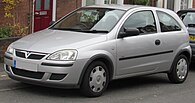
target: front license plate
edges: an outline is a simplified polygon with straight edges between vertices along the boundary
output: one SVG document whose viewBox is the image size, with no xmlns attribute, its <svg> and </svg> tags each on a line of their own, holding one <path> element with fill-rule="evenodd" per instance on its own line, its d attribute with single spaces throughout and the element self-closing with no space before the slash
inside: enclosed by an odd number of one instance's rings
<svg viewBox="0 0 195 103">
<path fill-rule="evenodd" d="M 14 67 L 20 69 L 31 71 L 37 72 L 37 69 L 38 65 L 33 63 L 21 61 L 14 60 Z"/>
<path fill-rule="evenodd" d="M 190 34 L 190 39 L 191 41 L 195 41 L 195 36 L 191 35 Z"/>
</svg>

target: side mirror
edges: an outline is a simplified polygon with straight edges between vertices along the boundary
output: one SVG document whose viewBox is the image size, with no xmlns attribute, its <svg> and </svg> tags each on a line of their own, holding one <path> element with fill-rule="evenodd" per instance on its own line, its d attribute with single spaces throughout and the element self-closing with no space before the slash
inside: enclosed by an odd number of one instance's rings
<svg viewBox="0 0 195 103">
<path fill-rule="evenodd" d="M 124 32 L 121 32 L 118 34 L 118 38 L 123 38 L 131 36 L 136 36 L 140 34 L 139 30 L 136 28 L 124 28 Z"/>
<path fill-rule="evenodd" d="M 56 21 L 51 21 L 49 24 L 49 26 L 53 25 L 55 22 Z"/>
</svg>

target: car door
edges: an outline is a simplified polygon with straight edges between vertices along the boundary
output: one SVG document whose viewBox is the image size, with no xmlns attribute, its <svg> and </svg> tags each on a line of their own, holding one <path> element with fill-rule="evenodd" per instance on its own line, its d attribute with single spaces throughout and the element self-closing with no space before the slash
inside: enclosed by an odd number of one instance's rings
<svg viewBox="0 0 195 103">
<path fill-rule="evenodd" d="M 158 69 L 158 64 L 162 61 L 161 54 L 163 54 L 167 52 L 168 51 L 163 51 L 161 43 L 161 39 L 158 33 L 157 32 L 157 28 L 154 14 L 152 10 L 141 10 L 135 12 L 128 17 L 125 21 L 123 25 L 120 30 L 120 32 L 124 32 L 124 28 L 135 28 L 139 29 L 140 33 L 140 35 L 135 36 L 131 36 L 123 38 L 118 38 L 117 41 L 117 76 L 133 74 L 141 73 L 153 72 Z"/>
</svg>

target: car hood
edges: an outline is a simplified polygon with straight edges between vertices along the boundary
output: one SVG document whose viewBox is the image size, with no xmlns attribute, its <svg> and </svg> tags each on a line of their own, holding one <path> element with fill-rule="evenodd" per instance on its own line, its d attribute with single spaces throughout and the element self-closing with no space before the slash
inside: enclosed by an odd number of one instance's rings
<svg viewBox="0 0 195 103">
<path fill-rule="evenodd" d="M 76 49 L 87 46 L 97 43 L 102 42 L 106 40 L 106 35 L 98 34 L 96 32 L 96 34 L 77 32 L 69 31 L 51 30 L 47 29 L 39 32 L 34 33 L 24 37 L 13 43 L 12 46 L 13 48 L 18 49 L 32 51 L 48 53 L 51 53 L 59 50 L 66 49 Z"/>
</svg>

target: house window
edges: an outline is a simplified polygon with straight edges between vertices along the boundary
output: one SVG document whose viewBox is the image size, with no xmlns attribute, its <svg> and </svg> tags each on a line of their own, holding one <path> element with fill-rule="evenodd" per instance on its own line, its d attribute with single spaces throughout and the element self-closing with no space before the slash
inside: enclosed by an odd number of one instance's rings
<svg viewBox="0 0 195 103">
<path fill-rule="evenodd" d="M 50 8 L 50 0 L 45 0 L 44 9 L 45 10 L 49 10 Z"/>
<path fill-rule="evenodd" d="M 188 7 L 188 0 L 181 0 L 181 5 L 180 9 L 187 9 Z"/>
<path fill-rule="evenodd" d="M 173 10 L 174 10 L 174 5 L 175 1 L 173 0 L 167 0 L 167 8 Z"/>
<path fill-rule="evenodd" d="M 109 4 L 109 0 L 104 0 L 104 4 Z"/>
<path fill-rule="evenodd" d="M 93 5 L 95 5 L 95 0 L 86 0 L 86 6 Z"/>
<path fill-rule="evenodd" d="M 117 0 L 111 0 L 111 4 L 117 4 Z"/>
<path fill-rule="evenodd" d="M 41 10 L 41 0 L 36 0 L 36 10 Z"/>
<path fill-rule="evenodd" d="M 117 0 L 104 0 L 104 4 L 117 4 Z"/>
</svg>

